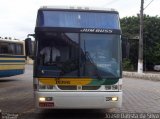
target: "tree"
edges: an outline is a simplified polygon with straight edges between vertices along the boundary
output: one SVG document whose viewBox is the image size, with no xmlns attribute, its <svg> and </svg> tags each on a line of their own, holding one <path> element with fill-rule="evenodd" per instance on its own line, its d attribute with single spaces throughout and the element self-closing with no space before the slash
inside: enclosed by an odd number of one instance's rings
<svg viewBox="0 0 160 119">
<path fill-rule="evenodd" d="M 156 64 L 160 64 L 160 17 L 156 16 L 155 17 L 151 17 L 147 15 L 144 15 L 144 63 L 147 69 L 151 69 L 152 66 Z M 138 42 L 137 40 L 133 40 L 132 38 L 139 35 L 139 17 L 131 16 L 133 17 L 126 17 L 121 19 L 121 24 L 122 32 L 123 36 L 127 37 L 129 39 L 128 41 L 130 44 L 130 51 L 129 58 L 133 64 L 135 70 L 137 69 L 138 53 Z"/>
</svg>

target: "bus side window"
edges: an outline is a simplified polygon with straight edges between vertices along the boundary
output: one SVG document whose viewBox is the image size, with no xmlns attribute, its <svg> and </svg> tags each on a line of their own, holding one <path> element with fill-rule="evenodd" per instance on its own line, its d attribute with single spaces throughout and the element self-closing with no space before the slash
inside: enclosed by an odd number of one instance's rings
<svg viewBox="0 0 160 119">
<path fill-rule="evenodd" d="M 9 46 L 9 53 L 15 55 L 16 54 L 15 43 L 10 43 Z"/>
<path fill-rule="evenodd" d="M 22 44 L 16 44 L 16 55 L 23 55 L 23 48 Z"/>
<path fill-rule="evenodd" d="M 3 54 L 9 54 L 9 50 L 8 43 L 2 42 L 0 44 L 0 53 Z"/>
<path fill-rule="evenodd" d="M 0 41 L 0 54 L 2 54 L 2 45 Z"/>
</svg>

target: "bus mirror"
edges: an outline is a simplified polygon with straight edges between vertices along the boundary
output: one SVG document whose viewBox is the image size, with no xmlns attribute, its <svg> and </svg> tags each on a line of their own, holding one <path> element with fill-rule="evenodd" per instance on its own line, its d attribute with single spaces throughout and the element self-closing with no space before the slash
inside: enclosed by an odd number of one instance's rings
<svg viewBox="0 0 160 119">
<path fill-rule="evenodd" d="M 26 56 L 31 57 L 29 58 L 34 59 L 34 42 L 30 39 L 32 38 L 26 38 L 25 41 L 25 48 Z"/>
</svg>

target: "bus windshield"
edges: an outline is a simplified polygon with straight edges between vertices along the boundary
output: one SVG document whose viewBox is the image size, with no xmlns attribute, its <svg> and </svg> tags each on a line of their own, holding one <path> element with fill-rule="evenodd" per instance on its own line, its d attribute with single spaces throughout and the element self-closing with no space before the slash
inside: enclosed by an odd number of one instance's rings
<svg viewBox="0 0 160 119">
<path fill-rule="evenodd" d="M 99 12 L 83 12 L 73 11 L 75 12 L 67 11 L 56 11 L 42 10 L 44 11 L 39 11 L 37 22 L 37 27 L 58 27 L 75 28 L 97 28 L 114 29 L 120 29 L 119 21 L 119 17 L 117 13 L 113 13 Z"/>
<path fill-rule="evenodd" d="M 38 44 L 39 44 L 38 49 L 38 57 L 39 59 L 37 60 L 38 66 L 38 76 L 41 77 L 86 77 L 99 79 L 110 78 L 116 78 L 120 77 L 120 50 L 119 52 L 120 46 L 120 35 L 112 34 L 102 34 L 80 33 L 63 33 L 57 32 L 59 33 L 54 33 L 53 32 L 52 37 L 43 37 L 39 39 Z"/>
</svg>

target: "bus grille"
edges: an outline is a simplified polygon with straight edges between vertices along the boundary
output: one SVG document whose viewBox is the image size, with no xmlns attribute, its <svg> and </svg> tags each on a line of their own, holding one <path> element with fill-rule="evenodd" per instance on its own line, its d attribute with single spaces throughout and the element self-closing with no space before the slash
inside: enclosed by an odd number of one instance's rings
<svg viewBox="0 0 160 119">
<path fill-rule="evenodd" d="M 59 89 L 64 90 L 78 90 L 78 86 L 58 86 Z M 82 87 L 81 90 L 97 90 L 101 87 L 99 86 L 80 86 Z"/>
</svg>

